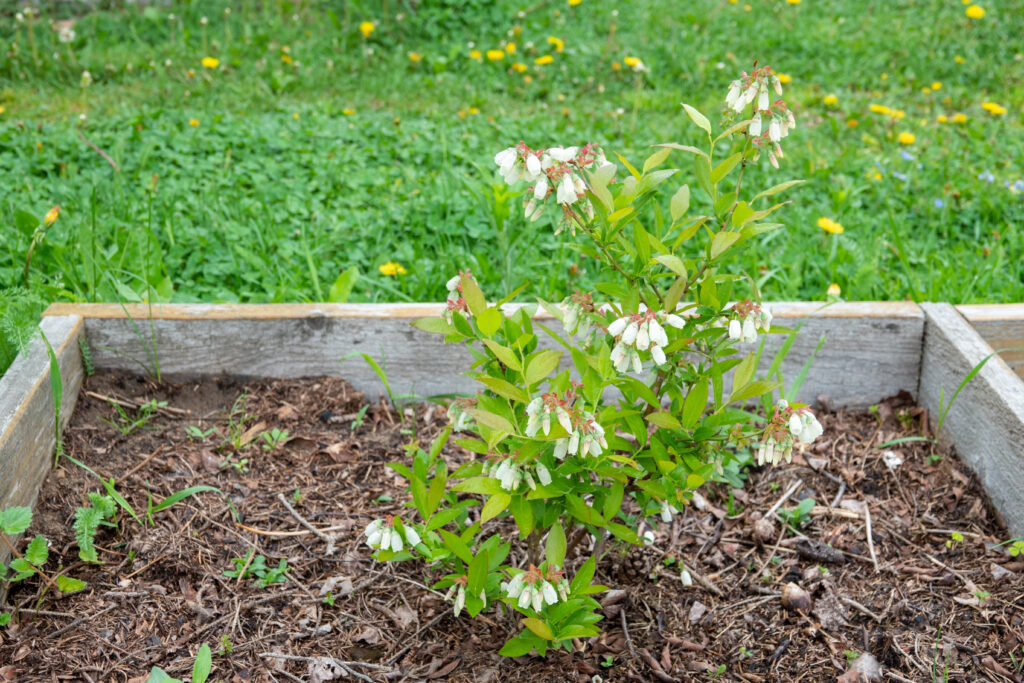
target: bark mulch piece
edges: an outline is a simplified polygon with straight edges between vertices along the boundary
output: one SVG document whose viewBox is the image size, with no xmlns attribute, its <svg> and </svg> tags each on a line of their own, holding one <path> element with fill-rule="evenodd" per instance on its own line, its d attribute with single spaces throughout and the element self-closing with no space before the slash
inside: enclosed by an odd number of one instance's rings
<svg viewBox="0 0 1024 683">
<path fill-rule="evenodd" d="M 863 652 L 875 656 L 887 681 L 1023 681 L 1024 643 L 1024 560 L 995 545 L 1009 538 L 974 477 L 955 457 L 918 440 L 878 446 L 915 433 L 921 412 L 898 397 L 871 414 L 830 413 L 822 417 L 826 435 L 789 465 L 752 470 L 742 491 L 721 483 L 708 488 L 645 548 L 613 548 L 599 567 L 596 580 L 617 590 L 603 595 L 605 633 L 576 652 L 505 660 L 496 651 L 516 631 L 517 619 L 498 609 L 458 620 L 419 564 L 377 564 L 360 541 L 367 522 L 384 514 L 406 511 L 401 481 L 384 463 L 405 458 L 404 445 L 417 439 L 424 445 L 444 426 L 444 408 L 429 404 L 405 409 L 406 426 L 386 403 L 370 403 L 340 379 L 242 382 L 226 379 L 168 385 L 116 373 L 91 376 L 65 435 L 66 452 L 116 483 L 143 520 L 148 502 L 200 483 L 219 487 L 242 517 L 236 524 L 224 496 L 203 492 L 155 515 L 145 527 L 119 512 L 118 529 L 104 528 L 96 538 L 103 566 L 80 562 L 72 528 L 75 509 L 103 487 L 92 476 L 66 459 L 47 477 L 30 534 L 43 533 L 52 541 L 49 569 L 61 564 L 89 584 L 80 594 L 39 598 L 39 580 L 14 585 L 3 609 L 21 611 L 0 634 L 0 681 L 142 681 L 154 664 L 187 681 L 198 645 L 208 642 L 214 653 L 213 681 L 357 680 L 550 681 L 671 681 L 706 680 L 739 681 L 835 681 L 848 670 L 849 660 Z M 249 556 L 264 556 L 267 569 L 288 562 L 284 581 L 265 586 L 223 575 Z M 124 402 L 128 416 L 151 398 L 167 404 L 128 436 L 103 420 L 119 421 L 108 398 Z M 769 512 L 791 510 L 808 496 L 817 502 L 798 532 L 787 531 Z M 287 430 L 290 441 L 272 449 L 262 435 L 273 429 Z M 186 435 L 189 426 L 219 430 L 204 439 Z M 455 463 L 470 455 L 451 444 L 444 455 Z M 217 448 L 225 438 L 240 447 Z M 680 579 L 684 566 L 693 585 Z"/>
</svg>

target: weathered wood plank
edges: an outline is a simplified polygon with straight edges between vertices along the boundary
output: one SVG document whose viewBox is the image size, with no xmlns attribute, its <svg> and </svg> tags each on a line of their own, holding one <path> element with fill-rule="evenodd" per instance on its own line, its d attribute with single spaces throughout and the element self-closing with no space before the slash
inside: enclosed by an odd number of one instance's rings
<svg viewBox="0 0 1024 683">
<path fill-rule="evenodd" d="M 977 375 L 965 386 L 948 412 L 940 437 L 955 447 L 960 458 L 976 472 L 993 503 L 1004 517 L 1012 535 L 1024 535 L 1024 388 L 1024 383 L 999 356 L 989 360 Z M 972 325 L 949 304 L 921 304 L 927 318 L 918 398 L 934 422 L 938 418 L 940 395 L 948 401 L 967 374 L 994 350 Z"/>
<path fill-rule="evenodd" d="M 17 358 L 0 380 L 0 508 L 22 505 L 32 506 L 52 462 L 55 444 L 55 419 L 49 374 L 49 357 L 41 339 L 34 339 L 26 351 Z M 84 376 L 78 340 L 83 331 L 81 316 L 44 317 L 40 327 L 53 347 L 59 362 L 63 384 L 61 419 L 65 425 L 73 411 Z M 7 560 L 6 548 L 0 548 L 0 562 Z"/>
<path fill-rule="evenodd" d="M 957 310 L 974 326 L 982 337 L 995 350 L 1008 349 L 999 355 L 1015 373 L 1024 378 L 1024 347 L 1024 320 L 1024 304 L 996 304 L 994 305 L 958 305 Z"/>
<path fill-rule="evenodd" d="M 358 355 L 341 361 L 352 354 L 368 353 L 382 364 L 396 393 L 425 396 L 476 391 L 476 383 L 460 374 L 469 367 L 469 355 L 461 346 L 445 345 L 440 337 L 411 328 L 411 320 L 440 313 L 441 304 L 153 305 L 150 323 L 150 309 L 143 305 L 53 305 L 46 315 L 73 312 L 83 315 L 96 367 L 139 371 L 146 367 L 154 372 L 153 348 L 162 374 L 173 377 L 218 375 L 296 377 L 328 374 L 345 376 L 359 390 L 377 394 L 380 382 Z M 791 327 L 808 318 L 782 369 L 786 378 L 793 379 L 824 333 L 827 338 L 800 393 L 800 399 L 811 403 L 821 394 L 829 395 L 834 406 L 866 407 L 902 390 L 916 391 L 924 314 L 912 303 L 844 303 L 826 307 L 813 302 L 771 304 L 778 324 Z M 766 362 L 783 341 L 782 335 L 771 335 Z M 155 331 L 156 344 L 151 343 L 151 329 Z M 549 319 L 542 312 L 536 318 Z M 543 335 L 544 343 L 554 347 Z"/>
</svg>

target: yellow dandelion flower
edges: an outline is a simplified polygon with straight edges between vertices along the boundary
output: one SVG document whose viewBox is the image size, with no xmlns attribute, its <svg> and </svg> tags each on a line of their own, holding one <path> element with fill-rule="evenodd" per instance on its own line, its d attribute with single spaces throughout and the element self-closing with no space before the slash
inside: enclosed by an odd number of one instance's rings
<svg viewBox="0 0 1024 683">
<path fill-rule="evenodd" d="M 749 3 L 744 5 L 744 11 L 749 12 L 753 11 L 752 10 L 752 5 L 749 4 Z"/>
<path fill-rule="evenodd" d="M 346 108 L 342 110 L 342 114 L 348 116 L 354 115 L 356 112 L 354 109 L 350 108 Z"/>
<path fill-rule="evenodd" d="M 219 59 L 212 57 L 204 57 L 201 61 L 202 66 L 208 69 L 216 69 L 219 65 Z"/>
<path fill-rule="evenodd" d="M 472 50 L 469 54 L 470 58 L 479 62 L 482 62 L 482 54 L 480 50 Z"/>
<path fill-rule="evenodd" d="M 631 56 L 626 56 L 623 61 L 626 66 L 631 68 L 635 68 L 643 62 L 639 58 Z"/>
<path fill-rule="evenodd" d="M 554 36 L 550 36 L 546 39 L 548 43 L 554 46 L 555 51 L 559 53 L 564 50 L 564 41 L 561 39 Z"/>
<path fill-rule="evenodd" d="M 965 12 L 966 16 L 971 19 L 980 19 L 984 17 L 986 12 L 983 8 L 975 4 L 971 4 L 973 5 L 968 6 Z"/>
<path fill-rule="evenodd" d="M 35 146 L 36 146 L 37 151 L 41 151 L 43 149 L 43 145 L 42 141 L 37 141 Z"/>
<path fill-rule="evenodd" d="M 386 276 L 393 277 L 407 274 L 407 271 L 400 263 L 389 261 L 378 267 L 380 273 Z"/>
<path fill-rule="evenodd" d="M 523 80 L 525 84 L 529 84 L 532 83 L 532 78 L 533 77 L 528 74 L 524 75 Z"/>
<path fill-rule="evenodd" d="M 981 104 L 982 108 L 989 113 L 994 116 L 1003 115 L 1007 113 L 1007 109 L 998 103 L 986 101 Z"/>
<path fill-rule="evenodd" d="M 885 115 L 890 113 L 890 108 L 886 106 L 877 104 L 872 104 L 868 107 L 870 111 L 877 114 Z"/>
<path fill-rule="evenodd" d="M 529 67 L 525 64 L 520 62 L 516 62 L 512 64 L 512 69 L 519 73 L 523 73 L 527 71 Z"/>
<path fill-rule="evenodd" d="M 504 50 L 508 55 L 512 55 L 516 53 L 517 47 L 514 42 L 510 42 L 505 45 Z"/>
<path fill-rule="evenodd" d="M 582 2 L 582 0 L 568 0 L 569 5 L 574 7 L 580 5 Z"/>
<path fill-rule="evenodd" d="M 535 59 L 535 64 L 541 66 L 545 65 L 550 64 L 554 61 L 554 57 L 550 55 L 544 55 Z"/>
<path fill-rule="evenodd" d="M 880 75 L 880 79 L 884 81 L 888 79 L 888 75 L 887 73 L 883 73 Z"/>
<path fill-rule="evenodd" d="M 622 67 L 622 66 L 618 61 L 614 61 L 611 63 L 611 67 L 613 71 L 620 71 Z"/>
<path fill-rule="evenodd" d="M 491 61 L 498 61 L 502 60 L 505 56 L 505 51 L 498 49 L 488 49 L 486 54 L 487 59 Z"/>
<path fill-rule="evenodd" d="M 839 297 L 841 294 L 841 290 L 840 286 L 836 283 L 831 283 L 827 289 L 827 296 L 832 297 Z"/>
<path fill-rule="evenodd" d="M 936 91 L 940 90 L 942 87 L 942 83 L 937 81 L 935 81 L 931 83 L 931 90 Z"/>
<path fill-rule="evenodd" d="M 457 114 L 458 118 L 463 119 L 467 116 L 467 113 L 465 109 L 460 109 Z"/>
<path fill-rule="evenodd" d="M 363 21 L 359 26 L 359 30 L 364 38 L 369 38 L 375 29 L 375 25 L 370 21 Z"/>
<path fill-rule="evenodd" d="M 897 120 L 901 120 L 906 116 L 905 111 L 898 109 L 892 109 L 889 114 L 891 118 Z"/>
<path fill-rule="evenodd" d="M 947 116 L 943 115 L 939 115 L 937 118 L 937 122 L 940 123 L 947 123 L 948 119 Z"/>
<path fill-rule="evenodd" d="M 280 58 L 282 63 L 287 64 L 292 64 L 293 62 L 293 58 L 288 54 L 281 54 Z"/>
<path fill-rule="evenodd" d="M 966 62 L 965 58 L 959 55 L 955 55 L 954 58 L 955 63 L 962 64 Z"/>
<path fill-rule="evenodd" d="M 0 105 L 0 115 L 2 115 L 6 110 L 4 106 Z"/>
<path fill-rule="evenodd" d="M 189 121 L 189 126 L 192 127 L 197 127 L 201 124 L 199 120 L 195 118 L 191 118 Z"/>
<path fill-rule="evenodd" d="M 512 30 L 514 35 L 518 36 L 520 35 L 522 31 L 522 27 L 517 25 L 518 26 L 514 26 Z"/>
<path fill-rule="evenodd" d="M 846 125 L 851 128 L 856 128 L 859 124 L 859 122 L 855 119 L 849 119 L 846 121 Z"/>
<path fill-rule="evenodd" d="M 481 112 L 480 111 L 477 107 L 469 107 L 468 110 L 468 114 L 471 115 L 477 115 Z"/>
<path fill-rule="evenodd" d="M 958 124 L 962 124 L 967 122 L 967 116 L 961 113 L 953 114 L 952 122 Z"/>
<path fill-rule="evenodd" d="M 840 234 L 844 232 L 844 229 L 842 225 L 828 217 L 820 217 L 817 222 L 817 226 L 821 229 L 831 234 Z"/>
<path fill-rule="evenodd" d="M 296 113 L 293 113 L 293 119 L 298 119 L 300 118 L 300 114 L 298 112 L 294 112 Z"/>
<path fill-rule="evenodd" d="M 787 4 L 793 5 L 797 5 L 800 4 L 801 0 L 786 0 Z"/>
<path fill-rule="evenodd" d="M 916 138 L 914 134 L 909 132 L 904 131 L 904 132 L 899 133 L 898 138 L 897 137 L 899 143 L 905 145 L 910 145 L 914 143 Z"/>
<path fill-rule="evenodd" d="M 930 88 L 928 87 L 922 87 L 921 92 L 924 94 L 929 94 L 932 92 Z"/>
<path fill-rule="evenodd" d="M 792 77 L 790 75 L 783 73 L 777 73 L 777 76 L 782 84 L 788 84 L 792 81 Z"/>
<path fill-rule="evenodd" d="M 834 94 L 830 94 L 823 97 L 823 102 L 826 106 L 830 107 L 834 107 L 838 105 L 838 97 Z"/>
<path fill-rule="evenodd" d="M 421 62 L 423 58 L 422 54 L 415 52 L 408 52 L 407 56 L 411 62 L 416 63 Z"/>
<path fill-rule="evenodd" d="M 882 175 L 878 172 L 874 172 L 871 177 L 875 180 L 880 180 L 882 179 Z"/>
<path fill-rule="evenodd" d="M 51 208 L 47 213 L 44 218 L 43 224 L 47 227 L 52 226 L 56 221 L 59 216 L 60 212 L 60 205 Z"/>
</svg>

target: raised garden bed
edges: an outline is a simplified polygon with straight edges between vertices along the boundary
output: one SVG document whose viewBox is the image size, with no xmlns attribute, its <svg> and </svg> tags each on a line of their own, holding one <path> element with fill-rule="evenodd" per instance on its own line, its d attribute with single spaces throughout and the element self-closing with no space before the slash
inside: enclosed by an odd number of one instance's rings
<svg viewBox="0 0 1024 683">
<path fill-rule="evenodd" d="M 451 349 L 407 326 L 411 319 L 434 313 L 438 306 L 165 306 L 152 309 L 112 306 L 54 306 L 42 324 L 63 369 L 65 421 L 80 400 L 64 436 L 68 453 L 125 487 L 137 509 L 145 510 L 147 489 L 157 498 L 195 484 L 213 484 L 230 497 L 243 515 L 242 527 L 234 523 L 222 497 L 199 495 L 157 516 L 155 527 L 125 523 L 123 534 L 98 537 L 105 565 L 76 567 L 88 590 L 44 605 L 53 615 L 22 613 L 18 627 L 0 634 L 0 661 L 25 681 L 83 672 L 96 681 L 142 676 L 153 663 L 184 677 L 200 642 L 220 649 L 225 636 L 234 651 L 215 658 L 215 675 L 226 680 L 279 680 L 307 674 L 307 661 L 261 656 L 271 652 L 298 658 L 327 655 L 372 665 L 355 669 L 373 680 L 423 679 L 492 680 L 686 679 L 726 665 L 722 680 L 833 680 L 845 667 L 844 650 L 872 651 L 898 680 L 929 680 L 932 663 L 948 664 L 952 680 L 1021 680 L 1010 653 L 1021 661 L 1024 566 L 991 545 L 1024 533 L 1023 383 L 1004 361 L 993 358 L 961 393 L 945 421 L 942 435 L 979 476 L 977 480 L 950 454 L 935 460 L 921 441 L 874 447 L 914 432 L 915 399 L 935 422 L 941 392 L 947 401 L 967 372 L 992 351 L 979 332 L 950 305 L 885 304 L 780 304 L 772 307 L 786 325 L 810 315 L 787 364 L 790 377 L 826 333 L 801 397 L 829 405 L 825 439 L 789 466 L 753 472 L 743 492 L 713 487 L 704 506 L 686 511 L 650 548 L 613 553 L 598 574 L 605 584 L 631 587 L 626 597 L 609 596 L 603 637 L 583 652 L 540 660 L 503 661 L 495 652 L 512 628 L 496 613 L 474 622 L 451 618 L 450 606 L 422 585 L 417 566 L 376 565 L 358 544 L 366 522 L 403 504 L 385 462 L 402 457 L 401 444 L 411 439 L 387 405 L 375 401 L 360 418 L 360 392 L 377 397 L 380 382 L 359 360 L 338 360 L 357 350 L 381 360 L 396 393 L 431 394 L 473 390 Z M 0 383 L 0 507 L 33 503 L 52 461 L 54 427 L 47 355 L 41 344 L 18 361 Z M 52 539 L 51 563 L 77 561 L 69 517 L 98 482 L 78 467 L 61 466 L 43 486 L 34 527 Z M 230 428 L 225 414 L 245 390 L 255 436 L 275 428 L 289 431 L 290 441 L 275 448 L 252 447 L 248 473 L 222 466 L 224 455 L 185 433 L 185 426 Z M 800 536 L 760 537 L 755 521 L 792 490 L 782 509 L 809 495 L 818 502 Z M 273 567 L 286 558 L 292 581 L 260 588 L 221 574 L 254 548 Z M 118 417 L 105 396 L 136 405 L 152 399 L 168 401 L 146 426 L 127 437 L 101 420 Z M 814 608 L 809 616 L 788 612 L 779 605 L 779 588 L 793 580 L 812 590 Z M 335 554 L 293 517 L 276 494 L 281 494 L 312 524 L 338 537 Z M 426 404 L 413 411 L 418 439 L 427 440 L 444 417 Z M 157 362 L 164 377 L 192 378 L 175 386 L 123 374 Z M 84 381 L 78 338 L 85 336 L 96 375 Z M 348 378 L 242 382 L 227 376 L 296 378 L 329 374 Z M 324 604 L 317 593 L 330 577 L 337 577 L 334 606 Z M 32 609 L 33 588 L 20 586 L 8 601 Z M 687 589 L 679 580 L 679 562 L 685 562 L 698 581 Z M 896 451 L 904 463 L 889 470 L 884 451 Z M 823 553 L 814 540 L 844 551 L 843 559 Z M 864 503 L 874 522 L 871 549 Z"/>
</svg>

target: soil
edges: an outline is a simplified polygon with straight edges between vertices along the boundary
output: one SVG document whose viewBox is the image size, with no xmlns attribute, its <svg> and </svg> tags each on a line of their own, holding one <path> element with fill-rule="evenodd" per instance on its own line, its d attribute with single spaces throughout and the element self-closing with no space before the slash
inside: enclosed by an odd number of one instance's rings
<svg viewBox="0 0 1024 683">
<path fill-rule="evenodd" d="M 505 659 L 496 652 L 517 629 L 517 618 L 498 610 L 456 619 L 421 563 L 376 563 L 361 538 L 370 519 L 405 510 L 402 482 L 384 463 L 405 458 L 402 446 L 416 439 L 425 445 L 445 424 L 444 408 L 429 404 L 406 409 L 406 427 L 384 402 L 370 403 L 339 378 L 242 383 L 231 379 L 160 385 L 129 375 L 99 374 L 88 378 L 65 438 L 66 453 L 116 482 L 118 488 L 144 520 L 148 494 L 156 501 L 188 486 L 216 485 L 241 515 L 237 523 L 223 495 L 201 492 L 156 515 L 146 528 L 120 512 L 116 528 L 102 528 L 96 540 L 102 565 L 81 563 L 71 525 L 88 492 L 103 490 L 94 477 L 66 459 L 47 477 L 30 531 L 51 539 L 50 572 L 60 565 L 89 586 L 75 595 L 53 596 L 37 578 L 13 585 L 3 609 L 16 613 L 10 626 L 0 630 L 0 681 L 142 681 L 153 665 L 188 680 L 196 650 L 205 642 L 214 650 L 212 681 L 331 680 L 329 670 L 313 676 L 314 658 L 331 657 L 348 662 L 348 680 L 569 681 L 836 681 L 861 652 L 875 656 L 887 681 L 1023 681 L 1024 643 L 1024 556 L 1011 558 L 1004 544 L 1008 536 L 974 476 L 955 457 L 919 440 L 879 446 L 918 433 L 922 412 L 897 396 L 872 414 L 824 413 L 825 436 L 789 465 L 751 470 L 744 489 L 712 485 L 669 525 L 661 525 L 652 546 L 615 548 L 600 564 L 596 580 L 617 590 L 603 595 L 604 633 L 575 652 Z M 272 568 L 287 560 L 286 581 L 262 587 L 223 574 L 252 551 Z M 127 437 L 109 423 L 119 420 L 107 397 L 135 406 L 155 398 L 168 404 Z M 790 510 L 808 496 L 818 502 L 797 534 L 766 518 L 771 509 Z M 190 425 L 234 438 L 240 448 L 221 448 L 221 436 L 188 437 Z M 273 448 L 261 435 L 275 428 L 288 431 L 288 442 Z M 444 452 L 453 463 L 471 456 L 452 444 Z M 324 603 L 320 590 L 332 583 L 333 604 Z M 319 531 L 315 536 L 283 503 Z M 693 584 L 680 580 L 684 564 Z M 581 559 L 567 561 L 570 575 Z"/>
</svg>

